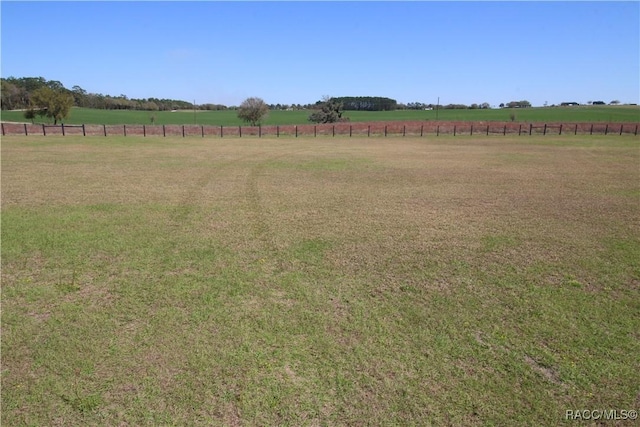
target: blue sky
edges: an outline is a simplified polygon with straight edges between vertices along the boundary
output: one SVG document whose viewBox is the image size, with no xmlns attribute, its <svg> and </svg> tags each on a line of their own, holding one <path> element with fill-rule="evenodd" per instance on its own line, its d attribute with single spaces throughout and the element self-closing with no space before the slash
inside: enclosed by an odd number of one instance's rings
<svg viewBox="0 0 640 427">
<path fill-rule="evenodd" d="M 636 1 L 616 2 L 249 2 L 33 2 L 1 1 L 1 77 L 41 77 L 62 82 L 67 88 L 78 85 L 89 92 L 143 98 L 152 97 L 234 105 L 251 96 L 261 97 L 268 103 L 312 103 L 326 96 L 386 96 L 402 102 L 449 103 L 504 103 L 514 100 L 529 100 L 534 106 L 570 101 L 619 100 L 624 103 L 640 103 L 640 3 Z"/>
</svg>

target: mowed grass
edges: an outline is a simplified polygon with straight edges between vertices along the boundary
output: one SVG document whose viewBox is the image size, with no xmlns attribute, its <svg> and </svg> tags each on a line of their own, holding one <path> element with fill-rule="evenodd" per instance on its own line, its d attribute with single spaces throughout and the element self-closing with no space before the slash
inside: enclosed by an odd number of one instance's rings
<svg viewBox="0 0 640 427">
<path fill-rule="evenodd" d="M 403 110 L 374 112 L 360 111 L 345 111 L 344 116 L 349 118 L 351 122 L 404 121 L 495 121 L 538 122 L 557 123 L 588 122 L 629 123 L 640 122 L 640 106 L 613 106 L 543 107 L 522 109 L 498 108 L 482 110 L 453 110 L 441 109 L 437 111 Z M 247 125 L 237 115 L 236 110 L 208 111 L 164 111 L 158 112 L 127 110 L 103 110 L 83 108 L 73 108 L 68 117 L 64 120 L 64 124 L 159 124 L 189 124 L 227 126 Z M 308 118 L 312 110 L 300 110 L 288 111 L 274 110 L 261 123 L 265 125 L 282 125 L 309 124 Z M 24 122 L 24 111 L 2 111 L 2 120 Z M 44 119 L 38 118 L 38 122 Z"/>
<path fill-rule="evenodd" d="M 24 425 L 221 425 L 321 425 L 564 425 L 567 409 L 638 409 L 640 376 L 640 141 L 634 136 L 491 138 L 476 137 L 242 139 L 161 138 L 3 137 L 2 147 L 2 425 Z"/>
</svg>

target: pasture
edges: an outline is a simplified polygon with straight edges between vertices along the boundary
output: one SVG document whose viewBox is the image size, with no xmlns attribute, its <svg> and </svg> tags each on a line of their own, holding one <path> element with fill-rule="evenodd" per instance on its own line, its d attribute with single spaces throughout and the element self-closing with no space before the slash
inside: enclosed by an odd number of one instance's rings
<svg viewBox="0 0 640 427">
<path fill-rule="evenodd" d="M 372 112 L 362 111 L 345 111 L 344 116 L 349 117 L 351 122 L 406 121 L 502 121 L 512 121 L 524 123 L 532 122 L 541 123 L 582 123 L 586 122 L 629 123 L 640 123 L 640 106 L 580 106 L 578 107 L 545 107 L 519 109 L 449 110 L 441 109 L 437 111 L 404 110 Z M 72 108 L 68 118 L 64 120 L 64 124 L 104 124 L 108 125 L 123 124 L 192 124 L 222 126 L 236 126 L 246 124 L 237 117 L 237 110 L 209 111 L 163 111 L 157 112 L 129 110 L 105 110 L 82 108 Z M 286 125 L 307 124 L 311 110 L 298 110 L 290 111 L 274 110 L 263 121 L 262 125 Z M 2 121 L 25 122 L 24 113 L 20 111 L 2 111 Z M 43 121 L 39 117 L 36 122 Z"/>
<path fill-rule="evenodd" d="M 195 426 L 334 425 L 564 425 L 567 409 L 639 409 L 640 362 L 640 139 L 626 135 L 611 137 L 600 136 L 385 138 L 242 138 L 42 137 L 8 136 L 2 138 L 2 425 L 191 425 Z"/>
</svg>

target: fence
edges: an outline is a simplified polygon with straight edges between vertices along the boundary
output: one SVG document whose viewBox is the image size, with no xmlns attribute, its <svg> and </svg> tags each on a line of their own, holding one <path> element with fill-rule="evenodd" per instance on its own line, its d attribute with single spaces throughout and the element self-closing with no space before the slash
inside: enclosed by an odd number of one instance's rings
<svg viewBox="0 0 640 427">
<path fill-rule="evenodd" d="M 549 123 L 476 122 L 376 122 L 374 123 L 355 123 L 254 126 L 171 125 L 56 125 L 13 123 L 1 123 L 1 135 L 37 135 L 48 136 L 52 135 L 115 136 L 141 136 L 146 137 L 157 136 L 166 137 L 170 136 L 189 137 L 264 137 L 268 136 L 283 137 L 300 137 L 304 136 L 323 137 L 347 136 L 351 137 L 364 136 L 369 137 L 386 136 L 469 135 L 563 135 L 618 135 L 629 134 L 638 135 L 639 123 Z"/>
</svg>

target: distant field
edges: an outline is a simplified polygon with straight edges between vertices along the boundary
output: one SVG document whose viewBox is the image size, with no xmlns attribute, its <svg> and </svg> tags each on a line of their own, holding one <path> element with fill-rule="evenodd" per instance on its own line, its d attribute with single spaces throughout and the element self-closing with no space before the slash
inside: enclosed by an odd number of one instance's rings
<svg viewBox="0 0 640 427">
<path fill-rule="evenodd" d="M 619 123 L 640 122 L 640 106 L 581 106 L 579 107 L 559 107 L 516 109 L 461 110 L 439 110 L 437 114 L 438 121 L 510 121 L 513 113 L 517 122 L 600 122 Z M 220 111 L 196 111 L 158 112 L 115 110 L 102 110 L 74 108 L 65 123 L 72 124 L 151 124 L 151 118 L 155 117 L 155 124 L 190 124 L 231 126 L 244 124 L 237 116 L 237 112 L 232 110 Z M 386 112 L 370 112 L 348 111 L 344 113 L 353 122 L 436 120 L 436 111 L 399 110 Z M 262 124 L 269 125 L 285 125 L 309 123 L 307 119 L 311 111 L 271 111 Z M 25 121 L 22 111 L 2 111 L 2 121 Z"/>
<path fill-rule="evenodd" d="M 351 426 L 355 425 L 530 426 L 564 425 L 567 410 L 588 409 L 638 410 L 640 335 L 640 143 L 637 137 L 567 136 L 536 137 L 342 138 L 112 138 L 6 136 L 2 138 L 2 343 L 2 425 L 20 425 Z"/>
</svg>

